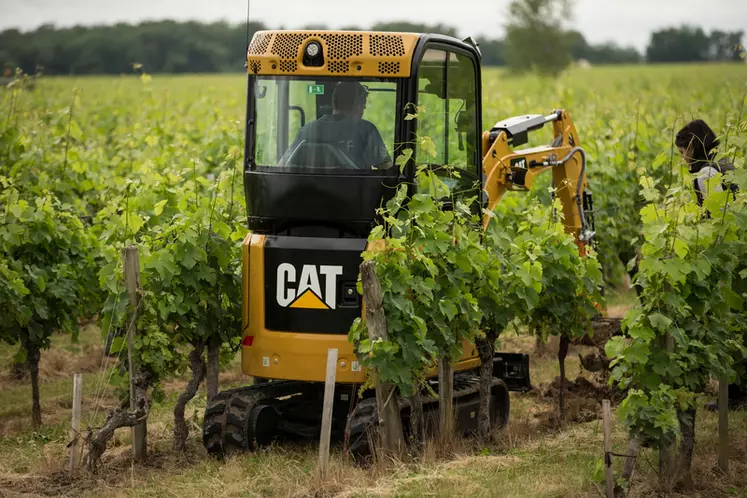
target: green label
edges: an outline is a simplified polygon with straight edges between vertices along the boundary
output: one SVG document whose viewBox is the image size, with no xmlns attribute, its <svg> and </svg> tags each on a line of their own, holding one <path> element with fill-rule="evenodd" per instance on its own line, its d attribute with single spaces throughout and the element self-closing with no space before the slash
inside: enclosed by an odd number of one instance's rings
<svg viewBox="0 0 747 498">
<path fill-rule="evenodd" d="M 324 93 L 324 85 L 308 85 L 307 90 L 309 94 L 316 95 L 323 95 Z"/>
</svg>

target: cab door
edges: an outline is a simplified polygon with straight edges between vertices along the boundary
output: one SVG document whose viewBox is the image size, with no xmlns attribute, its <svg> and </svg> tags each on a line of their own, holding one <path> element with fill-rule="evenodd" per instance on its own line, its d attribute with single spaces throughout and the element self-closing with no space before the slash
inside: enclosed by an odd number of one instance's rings
<svg viewBox="0 0 747 498">
<path fill-rule="evenodd" d="M 415 152 L 415 164 L 430 164 L 437 171 L 444 165 L 458 169 L 462 180 L 450 180 L 454 187 L 459 182 L 459 191 L 469 190 L 471 195 L 482 190 L 483 183 L 479 142 L 481 126 L 480 91 L 480 70 L 476 53 L 464 47 L 434 42 L 425 44 L 418 62 L 413 84 L 417 87 L 416 96 Z"/>
</svg>

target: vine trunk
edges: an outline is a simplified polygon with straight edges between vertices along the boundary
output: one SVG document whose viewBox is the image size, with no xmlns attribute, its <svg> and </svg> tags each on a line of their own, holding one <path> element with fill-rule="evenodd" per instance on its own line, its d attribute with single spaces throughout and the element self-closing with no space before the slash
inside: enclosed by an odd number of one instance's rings
<svg viewBox="0 0 747 498">
<path fill-rule="evenodd" d="M 206 376 L 207 392 L 207 398 L 208 402 L 219 393 L 219 359 L 220 343 L 216 340 L 210 340 L 207 345 L 207 372 Z"/>
<path fill-rule="evenodd" d="M 203 342 L 193 343 L 193 348 L 189 355 L 190 366 L 192 375 L 185 389 L 180 395 L 174 408 L 174 449 L 181 451 L 186 451 L 189 429 L 184 418 L 186 404 L 195 396 L 200 384 L 205 376 L 205 365 L 202 355 L 204 348 Z"/>
</svg>

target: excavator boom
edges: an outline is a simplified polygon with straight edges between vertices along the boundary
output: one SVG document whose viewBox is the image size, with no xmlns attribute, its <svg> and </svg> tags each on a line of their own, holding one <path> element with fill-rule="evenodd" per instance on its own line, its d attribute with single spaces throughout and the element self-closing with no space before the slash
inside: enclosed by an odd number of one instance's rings
<svg viewBox="0 0 747 498">
<path fill-rule="evenodd" d="M 579 137 L 569 113 L 564 110 L 557 110 L 548 115 L 534 115 L 518 116 L 499 122 L 490 130 L 482 133 L 482 167 L 486 178 L 485 189 L 488 195 L 488 209 L 492 210 L 507 191 L 530 191 L 536 176 L 551 170 L 555 195 L 560 199 L 563 211 L 563 221 L 567 231 L 575 236 L 580 251 L 594 239 L 594 232 L 591 194 L 587 191 L 586 168 L 586 155 L 581 146 Z M 541 129 L 548 123 L 552 123 L 553 137 L 551 144 L 523 149 L 514 149 L 528 143 L 528 133 Z"/>
</svg>

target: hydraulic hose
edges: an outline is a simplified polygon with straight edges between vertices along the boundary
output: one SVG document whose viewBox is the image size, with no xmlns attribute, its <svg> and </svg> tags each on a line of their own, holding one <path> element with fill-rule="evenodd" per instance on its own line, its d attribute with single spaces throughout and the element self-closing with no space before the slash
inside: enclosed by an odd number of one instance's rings
<svg viewBox="0 0 747 498">
<path fill-rule="evenodd" d="M 576 146 L 562 159 L 555 161 L 549 161 L 545 164 L 552 166 L 561 166 L 568 162 L 576 153 L 580 153 L 581 157 L 581 169 L 577 183 L 576 190 L 576 201 L 581 221 L 582 228 L 579 239 L 583 241 L 589 241 L 595 234 L 589 230 L 583 207 L 583 202 L 581 194 L 582 184 L 585 175 L 586 165 L 586 154 L 582 147 Z"/>
</svg>

